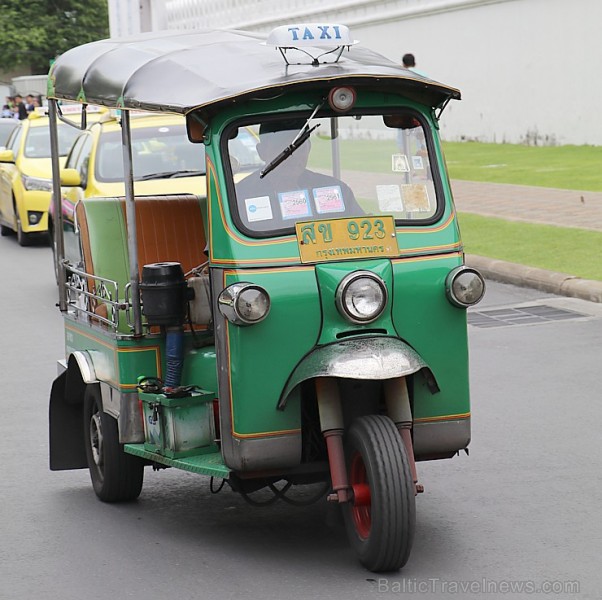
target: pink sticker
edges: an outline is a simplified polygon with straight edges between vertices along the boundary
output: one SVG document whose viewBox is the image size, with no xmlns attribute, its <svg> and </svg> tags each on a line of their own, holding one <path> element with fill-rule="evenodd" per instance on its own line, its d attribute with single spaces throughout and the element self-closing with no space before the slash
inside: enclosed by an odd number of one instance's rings
<svg viewBox="0 0 602 600">
<path fill-rule="evenodd" d="M 307 190 L 297 190 L 293 191 L 280 193 L 278 195 L 280 207 L 283 219 L 295 219 L 312 215 L 311 210 L 308 192 Z"/>
<path fill-rule="evenodd" d="M 339 186 L 328 186 L 330 187 L 314 188 L 313 191 L 313 195 L 317 213 L 326 213 L 345 212 L 345 207 L 341 187 Z"/>
</svg>

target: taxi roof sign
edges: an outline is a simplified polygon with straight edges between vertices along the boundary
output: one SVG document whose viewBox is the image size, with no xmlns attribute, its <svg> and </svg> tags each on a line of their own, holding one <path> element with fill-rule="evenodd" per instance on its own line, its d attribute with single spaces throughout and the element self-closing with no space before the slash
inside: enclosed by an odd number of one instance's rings
<svg viewBox="0 0 602 600">
<path fill-rule="evenodd" d="M 348 46 L 356 44 L 358 40 L 352 40 L 347 26 L 338 24 L 305 23 L 280 26 L 271 31 L 268 36 L 265 44 L 285 48 L 293 48 L 307 46 L 314 46 L 336 48 L 342 46 Z"/>
<path fill-rule="evenodd" d="M 276 47 L 282 54 L 286 63 L 290 64 L 285 55 L 286 50 L 298 50 L 312 58 L 312 64 L 317 65 L 320 57 L 339 51 L 334 61 L 338 61 L 344 49 L 358 43 L 358 41 L 352 39 L 348 27 L 340 24 L 322 23 L 300 23 L 276 27 L 268 35 L 265 44 Z M 310 47 L 327 49 L 324 53 L 315 56 L 304 49 Z"/>
</svg>

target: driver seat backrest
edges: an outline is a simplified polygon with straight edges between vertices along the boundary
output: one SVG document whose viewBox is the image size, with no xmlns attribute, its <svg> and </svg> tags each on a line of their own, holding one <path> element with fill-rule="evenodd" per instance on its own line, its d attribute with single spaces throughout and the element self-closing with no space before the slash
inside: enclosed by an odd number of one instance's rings
<svg viewBox="0 0 602 600">
<path fill-rule="evenodd" d="M 205 200 L 191 193 L 165 196 L 140 196 L 135 199 L 139 277 L 145 264 L 170 261 L 181 263 L 184 274 L 208 260 L 205 252 L 206 238 L 200 203 Z M 124 197 L 111 198 L 89 198 L 77 204 L 76 211 L 84 268 L 87 273 L 118 282 L 120 299 L 124 298 L 125 285 L 129 282 L 129 259 L 126 210 Z"/>
</svg>

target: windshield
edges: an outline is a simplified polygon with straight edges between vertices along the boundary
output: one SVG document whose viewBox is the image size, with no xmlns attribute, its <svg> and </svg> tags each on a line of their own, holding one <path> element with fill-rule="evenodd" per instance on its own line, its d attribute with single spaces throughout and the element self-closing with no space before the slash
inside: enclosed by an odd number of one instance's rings
<svg viewBox="0 0 602 600">
<path fill-rule="evenodd" d="M 24 151 L 24 156 L 31 158 L 51 158 L 50 141 L 50 136 L 49 125 L 34 127 L 30 126 L 27 134 Z M 62 124 L 58 125 L 59 156 L 66 156 L 71 148 L 76 138 L 82 132 L 77 128 Z"/>
<path fill-rule="evenodd" d="M 428 135 L 418 113 L 408 112 L 387 115 L 356 115 L 312 119 L 307 126 L 313 130 L 308 140 L 299 145 L 292 142 L 306 122 L 304 118 L 272 120 L 235 129 L 228 139 L 228 152 L 232 168 L 236 198 L 232 208 L 235 220 L 244 232 L 259 237 L 292 233 L 294 224 L 299 221 L 368 215 L 392 215 L 398 223 L 419 224 L 433 221 L 438 209 L 437 195 L 431 166 L 434 162 Z M 248 145 L 253 140 L 254 160 L 244 164 L 238 157 L 243 143 L 241 135 Z M 286 158 L 278 163 L 284 150 Z M 249 130 L 255 133 L 249 138 Z"/>
<path fill-rule="evenodd" d="M 201 175 L 205 175 L 205 147 L 201 144 L 192 144 L 187 137 L 185 125 L 156 126 L 132 129 L 132 155 L 134 180 Z M 96 157 L 96 180 L 104 182 L 114 182 L 123 181 L 122 143 L 120 131 L 102 132 L 100 137 Z"/>
<path fill-rule="evenodd" d="M 0 118 L 0 146 L 4 147 L 6 144 L 9 137 L 12 132 L 19 124 L 16 120 L 7 118 Z"/>
</svg>

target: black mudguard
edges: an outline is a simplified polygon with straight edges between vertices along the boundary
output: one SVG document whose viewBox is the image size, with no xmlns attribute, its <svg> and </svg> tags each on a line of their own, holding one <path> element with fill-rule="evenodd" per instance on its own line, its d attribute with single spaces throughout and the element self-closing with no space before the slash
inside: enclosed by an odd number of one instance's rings
<svg viewBox="0 0 602 600">
<path fill-rule="evenodd" d="M 65 371 L 55 379 L 52 386 L 49 411 L 49 430 L 50 470 L 67 470 L 87 468 L 83 431 L 83 404 L 79 402 L 67 402 L 66 392 L 68 371 Z"/>
</svg>

